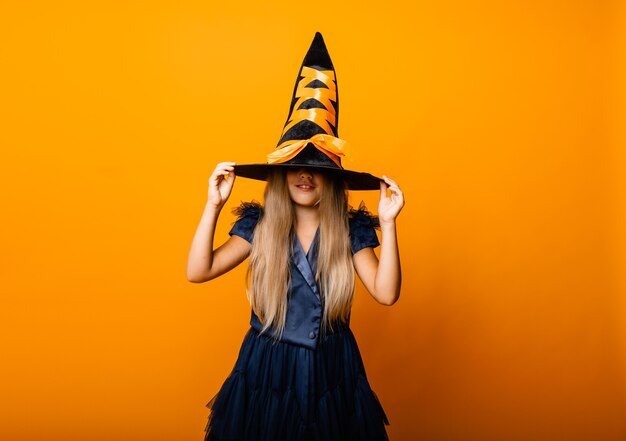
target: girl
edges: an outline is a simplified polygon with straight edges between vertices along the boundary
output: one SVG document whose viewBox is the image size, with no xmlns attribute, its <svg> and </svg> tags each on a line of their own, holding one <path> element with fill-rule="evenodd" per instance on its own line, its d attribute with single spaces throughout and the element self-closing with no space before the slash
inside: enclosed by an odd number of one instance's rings
<svg viewBox="0 0 626 441">
<path fill-rule="evenodd" d="M 233 162 L 219 162 L 209 179 L 208 200 L 191 245 L 187 267 L 187 280 L 197 283 L 209 281 L 229 271 L 250 257 L 246 273 L 246 293 L 252 308 L 249 329 L 244 338 L 234 368 L 219 390 L 206 405 L 211 410 L 205 430 L 205 440 L 310 441 L 388 440 L 385 427 L 389 422 L 381 404 L 369 384 L 357 343 L 349 325 L 356 273 L 375 300 L 384 305 L 392 305 L 399 299 L 401 276 L 395 221 L 404 204 L 403 194 L 396 182 L 384 175 L 382 180 L 368 174 L 344 169 L 339 158 L 344 141 L 336 137 L 336 106 L 322 96 L 336 88 L 332 66 L 319 32 L 304 61 L 288 121 L 276 153 L 268 155 L 268 164 L 237 165 Z M 238 216 L 226 242 L 213 251 L 214 232 L 219 215 L 230 195 L 237 176 L 266 180 L 263 205 L 256 201 L 243 202 L 232 212 Z M 348 203 L 348 190 L 380 189 L 378 216 L 372 215 L 363 204 L 354 210 Z M 301 95 L 314 96 L 317 103 L 310 106 L 299 121 L 297 101 Z M 323 131 L 321 116 L 333 123 Z M 372 250 L 381 244 L 380 262 Z M 382 245 L 378 240 L 375 229 L 382 232 Z M 336 93 L 330 99 L 337 103 Z"/>
</svg>

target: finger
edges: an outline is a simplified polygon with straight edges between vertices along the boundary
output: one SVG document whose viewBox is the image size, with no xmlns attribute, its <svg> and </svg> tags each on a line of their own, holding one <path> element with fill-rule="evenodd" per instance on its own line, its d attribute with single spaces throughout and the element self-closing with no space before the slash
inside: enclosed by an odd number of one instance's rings
<svg viewBox="0 0 626 441">
<path fill-rule="evenodd" d="M 395 196 L 395 201 L 394 201 L 396 206 L 400 208 L 403 206 L 405 202 L 403 197 L 401 196 Z"/>
<path fill-rule="evenodd" d="M 394 182 L 394 180 L 390 178 L 385 175 L 383 175 L 383 176 L 386 181 L 387 182 L 392 185 L 398 186 L 396 182 L 395 180 Z"/>
<path fill-rule="evenodd" d="M 396 186 L 387 184 L 387 189 L 388 187 L 392 195 L 396 193 L 401 192 L 400 188 Z"/>
<path fill-rule="evenodd" d="M 395 181 L 388 176 L 387 175 L 383 175 L 383 178 L 387 181 L 389 181 L 395 183 Z"/>
<path fill-rule="evenodd" d="M 224 176 L 225 172 L 220 170 L 216 170 L 211 177 L 216 179 Z"/>
<path fill-rule="evenodd" d="M 225 169 L 220 169 L 215 171 L 215 176 L 218 178 L 222 178 L 227 177 L 230 173 L 234 173 L 234 171 Z"/>
<path fill-rule="evenodd" d="M 233 172 L 234 168 L 230 166 L 226 166 L 224 167 L 216 168 L 216 170 L 214 172 L 215 175 L 228 175 L 229 172 Z"/>
<path fill-rule="evenodd" d="M 388 188 L 393 189 L 395 188 L 399 190 L 400 190 L 400 187 L 391 179 L 386 176 L 385 177 L 385 183 L 390 187 Z"/>
<path fill-rule="evenodd" d="M 383 200 L 387 198 L 386 189 L 387 191 L 388 186 L 384 181 L 380 181 L 380 200 Z"/>
</svg>

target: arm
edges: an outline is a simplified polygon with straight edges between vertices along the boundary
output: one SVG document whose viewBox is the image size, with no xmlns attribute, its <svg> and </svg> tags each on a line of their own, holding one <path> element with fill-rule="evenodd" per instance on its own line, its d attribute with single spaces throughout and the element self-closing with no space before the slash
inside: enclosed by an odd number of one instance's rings
<svg viewBox="0 0 626 441">
<path fill-rule="evenodd" d="M 356 272 L 363 283 L 372 296 L 381 304 L 391 306 L 399 299 L 401 286 L 401 271 L 396 231 L 396 227 L 395 222 L 390 224 L 381 224 L 381 228 L 382 236 L 380 254 L 380 262 L 372 247 L 365 247 L 353 255 L 353 260 Z"/>
<path fill-rule="evenodd" d="M 186 273 L 188 281 L 195 283 L 201 283 L 217 277 L 234 268 L 244 260 L 250 252 L 251 246 L 246 240 L 238 236 L 231 236 L 229 240 L 213 251 L 215 229 L 219 215 L 232 190 L 235 178 L 233 166 L 235 162 L 222 162 L 217 165 L 209 180 L 209 186 L 208 199 L 202 216 L 193 239 L 188 257 Z M 224 178 L 224 174 L 229 176 L 228 182 Z"/>
<path fill-rule="evenodd" d="M 187 263 L 187 280 L 193 283 L 202 283 L 218 277 L 234 268 L 246 259 L 250 252 L 251 246 L 246 240 L 236 235 L 231 236 L 224 244 L 214 250 L 214 234 L 221 207 L 215 207 L 207 203 L 192 242 Z"/>
<path fill-rule="evenodd" d="M 354 254 L 353 260 L 357 274 L 372 296 L 381 304 L 391 306 L 397 301 L 400 295 L 401 283 L 401 270 L 395 220 L 404 204 L 403 194 L 395 182 L 384 175 L 385 182 L 381 182 L 381 192 L 378 212 L 382 236 L 380 255 L 380 261 L 376 256 L 372 247 L 365 247 Z M 389 198 L 386 193 L 388 186 L 392 194 Z"/>
</svg>

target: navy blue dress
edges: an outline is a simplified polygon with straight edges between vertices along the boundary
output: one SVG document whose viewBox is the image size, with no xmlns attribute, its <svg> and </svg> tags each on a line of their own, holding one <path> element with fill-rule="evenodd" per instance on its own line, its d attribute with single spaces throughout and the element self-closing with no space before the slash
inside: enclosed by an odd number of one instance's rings
<svg viewBox="0 0 626 441">
<path fill-rule="evenodd" d="M 244 337 L 235 366 L 219 390 L 207 404 L 210 412 L 205 429 L 205 441 L 229 440 L 268 441 L 389 441 L 385 427 L 389 422 L 377 396 L 369 384 L 357 343 L 349 325 L 339 326 L 331 333 L 320 335 L 321 298 L 314 277 L 317 267 L 317 254 L 319 250 L 319 227 L 310 248 L 306 255 L 296 237 L 293 246 L 290 287 L 286 328 L 280 341 L 267 334 L 259 334 L 261 324 L 252 310 L 249 329 Z M 375 248 L 380 245 L 375 230 L 379 228 L 378 217 L 369 213 L 362 202 L 360 208 L 349 210 L 350 243 L 353 254 L 365 247 Z M 252 243 L 256 224 L 262 216 L 263 208 L 258 202 L 243 202 L 233 211 L 238 217 L 228 235 L 237 235 Z"/>
</svg>

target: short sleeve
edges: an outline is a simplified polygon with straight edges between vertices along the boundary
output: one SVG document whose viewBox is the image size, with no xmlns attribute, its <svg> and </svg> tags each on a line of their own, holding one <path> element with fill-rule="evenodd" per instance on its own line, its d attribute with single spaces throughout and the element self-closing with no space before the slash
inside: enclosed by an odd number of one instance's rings
<svg viewBox="0 0 626 441">
<path fill-rule="evenodd" d="M 243 202 L 232 210 L 232 213 L 237 216 L 237 218 L 228 234 L 231 236 L 234 235 L 240 236 L 250 243 L 252 243 L 254 235 L 254 230 L 258 221 L 262 218 L 263 207 L 256 201 L 249 202 Z"/>
<path fill-rule="evenodd" d="M 349 218 L 350 240 L 352 253 L 354 254 L 362 249 L 362 248 L 369 247 L 375 248 L 380 245 L 376 232 L 376 229 L 380 229 L 379 221 L 377 216 L 370 213 L 362 201 L 358 209 L 350 209 L 349 214 Z"/>
</svg>

